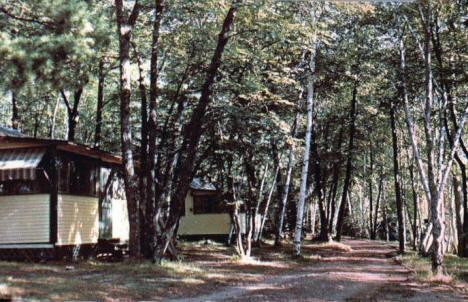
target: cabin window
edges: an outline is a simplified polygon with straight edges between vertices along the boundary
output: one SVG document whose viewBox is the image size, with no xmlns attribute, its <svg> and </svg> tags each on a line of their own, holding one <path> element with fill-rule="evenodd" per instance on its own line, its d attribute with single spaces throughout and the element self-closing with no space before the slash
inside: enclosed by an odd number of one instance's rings
<svg viewBox="0 0 468 302">
<path fill-rule="evenodd" d="M 218 195 L 214 194 L 209 194 L 211 195 L 194 195 L 193 198 L 194 205 L 193 210 L 194 214 L 204 214 L 223 213 L 227 213 L 226 209 L 219 200 Z"/>
<path fill-rule="evenodd" d="M 98 169 L 96 164 L 90 162 L 65 158 L 60 159 L 59 172 L 59 192 L 74 195 L 93 196 L 97 196 L 98 192 L 97 183 L 98 185 Z"/>
<path fill-rule="evenodd" d="M 37 179 L 33 180 L 16 180 L 0 181 L 0 195 L 11 195 L 32 194 L 38 194 L 49 193 L 50 189 L 50 186 L 48 182 L 43 173 L 38 173 Z"/>
</svg>

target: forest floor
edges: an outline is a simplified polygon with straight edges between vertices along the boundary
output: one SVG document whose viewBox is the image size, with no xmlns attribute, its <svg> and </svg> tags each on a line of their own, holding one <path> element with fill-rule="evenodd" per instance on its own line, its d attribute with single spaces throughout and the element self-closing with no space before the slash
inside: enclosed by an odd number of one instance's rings
<svg viewBox="0 0 468 302">
<path fill-rule="evenodd" d="M 467 284 L 446 284 L 439 282 L 426 282 L 416 278 L 411 270 L 400 264 L 395 258 L 395 246 L 389 243 L 346 239 L 345 245 L 335 244 L 327 245 L 305 242 L 303 249 L 304 258 L 296 259 L 289 256 L 292 246 L 286 243 L 281 249 L 275 249 L 268 243 L 252 252 L 257 260 L 244 261 L 234 258 L 232 248 L 213 243 L 180 243 L 182 258 L 181 262 L 166 262 L 160 266 L 156 266 L 147 261 L 125 261 L 121 263 L 110 263 L 95 261 L 86 261 L 75 263 L 53 262 L 43 264 L 0 262 L 0 298 L 51 300 L 84 300 L 117 301 L 151 300 L 158 301 L 468 301 Z"/>
</svg>

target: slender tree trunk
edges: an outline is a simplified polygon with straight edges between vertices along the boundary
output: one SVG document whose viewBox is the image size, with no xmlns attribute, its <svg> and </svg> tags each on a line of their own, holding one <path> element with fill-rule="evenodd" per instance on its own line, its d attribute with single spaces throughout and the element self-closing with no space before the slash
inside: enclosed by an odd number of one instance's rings
<svg viewBox="0 0 468 302">
<path fill-rule="evenodd" d="M 387 210 L 387 205 L 385 204 L 383 208 L 383 218 L 384 230 L 385 240 L 388 242 L 390 239 L 390 233 L 388 221 Z"/>
<path fill-rule="evenodd" d="M 368 181 L 369 191 L 369 235 L 371 239 L 372 239 L 373 221 L 373 167 L 374 163 L 373 152 L 373 145 L 371 140 L 370 143 L 370 152 L 369 173 L 369 177 Z"/>
<path fill-rule="evenodd" d="M 455 213 L 456 209 L 455 200 L 455 190 L 456 188 L 453 180 L 454 178 L 453 176 L 452 179 L 452 184 L 451 188 L 452 188 L 449 200 L 448 216 L 449 236 L 449 241 L 447 245 L 446 252 L 451 252 L 455 254 L 458 254 L 458 249 L 459 245 L 457 225 L 457 214 Z"/>
<path fill-rule="evenodd" d="M 101 147 L 102 133 L 102 121 L 103 117 L 104 97 L 104 84 L 105 80 L 104 67 L 104 61 L 102 58 L 99 62 L 98 81 L 97 103 L 96 114 L 96 121 L 95 132 L 94 147 L 98 149 Z"/>
<path fill-rule="evenodd" d="M 153 233 L 151 232 L 152 228 L 152 223 L 146 219 L 147 210 L 145 201 L 147 200 L 147 165 L 144 164 L 139 167 L 138 175 L 139 195 L 140 201 L 139 208 L 140 230 L 140 238 L 142 256 L 150 258 L 152 255 L 152 243 Z M 147 162 L 148 158 L 148 116 L 147 91 L 145 83 L 145 74 L 143 67 L 144 62 L 136 44 L 137 43 L 131 43 L 134 51 L 134 56 L 137 62 L 139 78 L 138 79 L 138 84 L 140 99 L 141 131 L 140 158 L 140 162 Z"/>
<path fill-rule="evenodd" d="M 397 209 L 398 225 L 399 253 L 404 253 L 405 249 L 404 227 L 403 204 L 401 196 L 400 179 L 401 179 L 399 167 L 398 157 L 399 157 L 398 147 L 395 118 L 395 110 L 393 102 L 390 106 L 390 116 L 392 136 L 393 156 L 394 179 L 395 193 Z"/>
<path fill-rule="evenodd" d="M 301 178 L 301 184 L 297 206 L 297 210 L 294 245 L 295 243 L 295 255 L 300 257 L 301 253 L 302 234 L 304 210 L 306 194 L 308 175 L 310 153 L 313 118 L 313 114 L 315 102 L 314 93 L 314 84 L 315 62 L 315 58 L 317 47 L 317 43 L 315 40 L 312 46 L 313 48 L 310 54 L 308 82 L 307 87 L 307 121 L 305 143 L 305 150 Z"/>
<path fill-rule="evenodd" d="M 56 99 L 56 100 L 52 117 L 50 128 L 49 136 L 52 140 L 53 139 L 55 138 L 56 120 L 59 108 L 60 103 L 60 99 L 58 95 Z"/>
<path fill-rule="evenodd" d="M 155 255 L 155 248 L 158 242 L 157 234 L 158 221 L 155 220 L 157 208 L 161 203 L 156 200 L 155 184 L 156 180 L 155 162 L 156 156 L 156 139 L 158 127 L 157 122 L 158 94 L 158 89 L 157 85 L 159 74 L 158 63 L 160 47 L 159 42 L 161 20 L 163 16 L 164 0 L 154 0 L 154 15 L 152 35 L 151 55 L 150 78 L 149 116 L 145 131 L 148 133 L 148 152 L 146 160 L 146 184 L 145 205 L 146 213 L 145 218 L 148 235 L 149 247 L 153 251 L 153 260 L 158 261 L 159 255 Z"/>
<path fill-rule="evenodd" d="M 343 191 L 338 216 L 336 239 L 337 241 L 341 241 L 342 230 L 346 216 L 346 211 L 348 191 L 350 183 L 352 171 L 352 160 L 354 148 L 355 125 L 356 117 L 357 95 L 357 87 L 358 83 L 355 79 L 352 95 L 350 117 L 349 142 L 348 149 L 347 162 L 344 182 L 343 185 Z"/>
<path fill-rule="evenodd" d="M 131 91 L 131 77 L 130 54 L 130 44 L 133 28 L 139 13 L 140 6 L 138 1 L 135 2 L 132 11 L 128 17 L 123 0 L 115 0 L 116 8 L 119 42 L 120 78 L 120 107 L 121 129 L 121 136 L 122 156 L 124 167 L 123 171 L 129 218 L 130 231 L 129 232 L 129 243 L 130 255 L 134 257 L 139 257 L 141 253 L 139 215 L 139 202 L 137 194 L 138 184 L 135 173 L 132 146 L 133 141 L 132 135 L 130 103 Z"/>
<path fill-rule="evenodd" d="M 37 138 L 40 124 L 40 119 L 39 108 L 36 107 L 36 111 L 34 115 L 34 122 L 33 137 L 36 138 Z"/>
<path fill-rule="evenodd" d="M 267 199 L 262 217 L 258 236 L 257 241 L 261 241 L 262 239 L 264 227 L 268 215 L 269 205 L 270 205 L 274 189 L 276 185 L 277 181 L 280 171 L 280 158 L 277 163 L 275 174 L 272 184 L 269 191 Z"/>
<path fill-rule="evenodd" d="M 330 194 L 328 204 L 329 202 L 329 232 L 332 233 L 334 228 L 334 223 L 336 208 L 336 198 L 338 189 L 339 181 L 339 171 L 340 169 L 338 163 L 336 163 L 334 168 L 332 186 L 332 190 L 330 190 Z"/>
<path fill-rule="evenodd" d="M 295 162 L 295 146 L 293 143 L 290 148 L 288 160 L 288 164 L 285 182 L 279 210 L 277 229 L 275 240 L 275 246 L 280 246 L 281 244 L 284 221 L 288 202 L 288 198 L 292 172 Z M 297 134 L 298 129 L 298 122 L 300 111 L 298 108 L 295 119 L 293 128 L 292 133 L 293 138 L 295 138 Z M 302 98 L 302 90 L 299 96 L 299 100 L 303 99 Z"/>
<path fill-rule="evenodd" d="M 258 243 L 258 240 L 261 222 L 256 220 L 259 215 L 261 203 L 263 199 L 263 193 L 264 189 L 265 181 L 267 177 L 269 164 L 267 163 L 265 166 L 259 189 L 256 203 L 254 212 L 254 216 L 253 220 L 254 224 L 253 229 L 253 239 L 254 243 Z"/>
<path fill-rule="evenodd" d="M 83 86 L 81 86 L 76 90 L 74 91 L 73 96 L 73 105 L 71 105 L 69 98 L 64 90 L 60 90 L 65 104 L 67 108 L 68 118 L 68 133 L 67 140 L 73 142 L 75 141 L 76 127 L 78 123 L 79 119 L 79 105 L 83 91 Z"/>
<path fill-rule="evenodd" d="M 332 190 L 330 190 L 331 196 L 328 203 L 329 203 L 328 208 L 329 206 L 329 232 L 332 232 L 334 228 L 334 221 L 336 209 L 336 199 L 338 188 L 340 172 L 340 166 L 341 164 L 339 160 L 334 164 L 333 173 Z M 341 128 L 339 134 L 338 142 L 336 151 L 338 154 L 341 150 L 341 148 L 343 137 L 343 128 Z"/>
<path fill-rule="evenodd" d="M 455 210 L 456 226 L 458 237 L 458 255 L 463 256 L 464 247 L 463 234 L 463 226 L 461 213 L 462 211 L 462 198 L 460 193 L 461 189 L 461 186 L 459 178 L 455 175 L 454 174 L 453 181 L 455 201 Z"/>
<path fill-rule="evenodd" d="M 409 170 L 411 181 L 411 185 L 413 200 L 413 239 L 414 237 L 413 244 L 413 250 L 417 251 L 417 241 L 419 237 L 418 234 L 418 226 L 417 222 L 418 216 L 418 196 L 416 192 L 414 178 L 414 174 L 413 169 L 414 167 L 412 163 Z"/>
<path fill-rule="evenodd" d="M 426 91 L 424 125 L 427 161 L 428 177 L 429 186 L 431 193 L 430 203 L 433 241 L 432 250 L 432 268 L 435 274 L 439 275 L 443 274 L 442 267 L 444 256 L 443 246 L 444 234 L 444 228 L 442 224 L 442 212 L 443 207 L 442 200 L 442 192 L 438 192 L 437 188 L 434 163 L 434 140 L 432 132 L 432 124 L 433 96 L 433 87 L 432 58 L 430 39 L 430 35 L 432 28 L 432 9 L 430 3 L 428 3 L 425 20 L 421 12 L 421 18 L 423 25 L 425 36 L 425 55 L 426 81 L 427 87 Z"/>
<path fill-rule="evenodd" d="M 244 164 L 247 177 L 248 187 L 248 201 L 246 205 L 248 210 L 247 211 L 249 221 L 248 222 L 248 226 L 245 240 L 246 242 L 246 249 L 245 247 L 246 256 L 250 257 L 251 251 L 252 241 L 255 224 L 254 222 L 255 218 L 255 208 L 252 203 L 256 200 L 255 188 L 257 187 L 258 180 L 257 182 L 256 171 L 254 165 L 253 166 L 254 158 L 251 154 L 249 156 L 245 156 Z"/>
<path fill-rule="evenodd" d="M 381 166 L 380 173 L 380 177 L 378 190 L 376 203 L 375 212 L 373 219 L 373 227 L 371 233 L 371 239 L 374 240 L 376 239 L 377 231 L 377 224 L 378 214 L 380 206 L 380 202 L 382 194 L 383 188 L 383 180 L 384 176 L 383 175 L 383 170 Z"/>
<path fill-rule="evenodd" d="M 16 95 L 14 91 L 11 92 L 12 102 L 12 120 L 11 118 L 12 124 L 12 128 L 15 129 L 19 129 L 19 111 L 18 109 Z"/>
<path fill-rule="evenodd" d="M 82 94 L 83 90 L 83 87 L 79 87 L 74 93 L 74 102 L 73 107 L 68 117 L 68 123 L 69 127 L 68 134 L 68 141 L 75 141 L 76 132 L 76 128 L 79 120 L 79 111 L 78 109 Z"/>
<path fill-rule="evenodd" d="M 311 134 L 312 148 L 312 156 L 314 160 L 314 170 L 315 182 L 318 202 L 320 218 L 320 231 L 319 240 L 327 242 L 331 240 L 329 229 L 328 217 L 326 212 L 325 203 L 325 199 L 322 188 L 321 161 L 319 156 L 318 149 L 316 134 L 314 124 L 312 124 Z M 315 225 L 315 219 L 314 222 Z"/>
</svg>

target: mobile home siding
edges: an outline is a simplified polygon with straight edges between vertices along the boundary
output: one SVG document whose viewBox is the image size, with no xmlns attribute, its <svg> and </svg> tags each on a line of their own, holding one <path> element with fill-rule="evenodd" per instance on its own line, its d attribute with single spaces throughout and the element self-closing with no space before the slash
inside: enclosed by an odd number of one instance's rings
<svg viewBox="0 0 468 302">
<path fill-rule="evenodd" d="M 185 216 L 181 216 L 179 227 L 179 235 L 213 235 L 228 234 L 230 230 L 231 222 L 231 216 L 227 213 L 205 214 L 193 214 L 193 196 L 189 193 L 186 198 L 185 203 Z"/>
<path fill-rule="evenodd" d="M 112 238 L 118 238 L 122 241 L 126 241 L 129 240 L 129 222 L 128 215 L 127 204 L 126 200 L 113 199 L 112 202 L 112 207 L 111 212 L 113 224 L 112 222 Z"/>
<path fill-rule="evenodd" d="M 60 194 L 58 196 L 57 214 L 58 218 L 57 231 L 57 241 L 56 245 L 73 245 L 97 243 L 99 232 L 98 198 L 94 197 L 90 197 Z"/>
<path fill-rule="evenodd" d="M 48 194 L 32 194 L 29 195 L 0 196 L 0 244 L 12 244 L 35 243 L 45 243 L 49 242 L 50 230 L 50 205 L 50 198 Z"/>
</svg>

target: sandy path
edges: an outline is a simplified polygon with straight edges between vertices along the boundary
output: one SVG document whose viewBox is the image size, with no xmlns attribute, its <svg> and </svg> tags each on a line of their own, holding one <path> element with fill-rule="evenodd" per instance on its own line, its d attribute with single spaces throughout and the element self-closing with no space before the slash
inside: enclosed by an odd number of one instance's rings
<svg viewBox="0 0 468 302">
<path fill-rule="evenodd" d="M 189 302 L 208 301 L 416 301 L 468 301 L 468 297 L 453 291 L 449 286 L 424 284 L 413 280 L 408 270 L 394 261 L 389 255 L 395 251 L 393 247 L 380 243 L 362 240 L 353 240 L 344 243 L 352 246 L 353 252 L 322 253 L 322 260 L 315 264 L 306 264 L 298 273 L 267 277 L 264 281 L 236 286 L 220 288 L 214 293 L 195 297 L 179 299 L 169 301 L 185 301 Z M 303 249 L 307 254 L 307 246 Z"/>
</svg>

